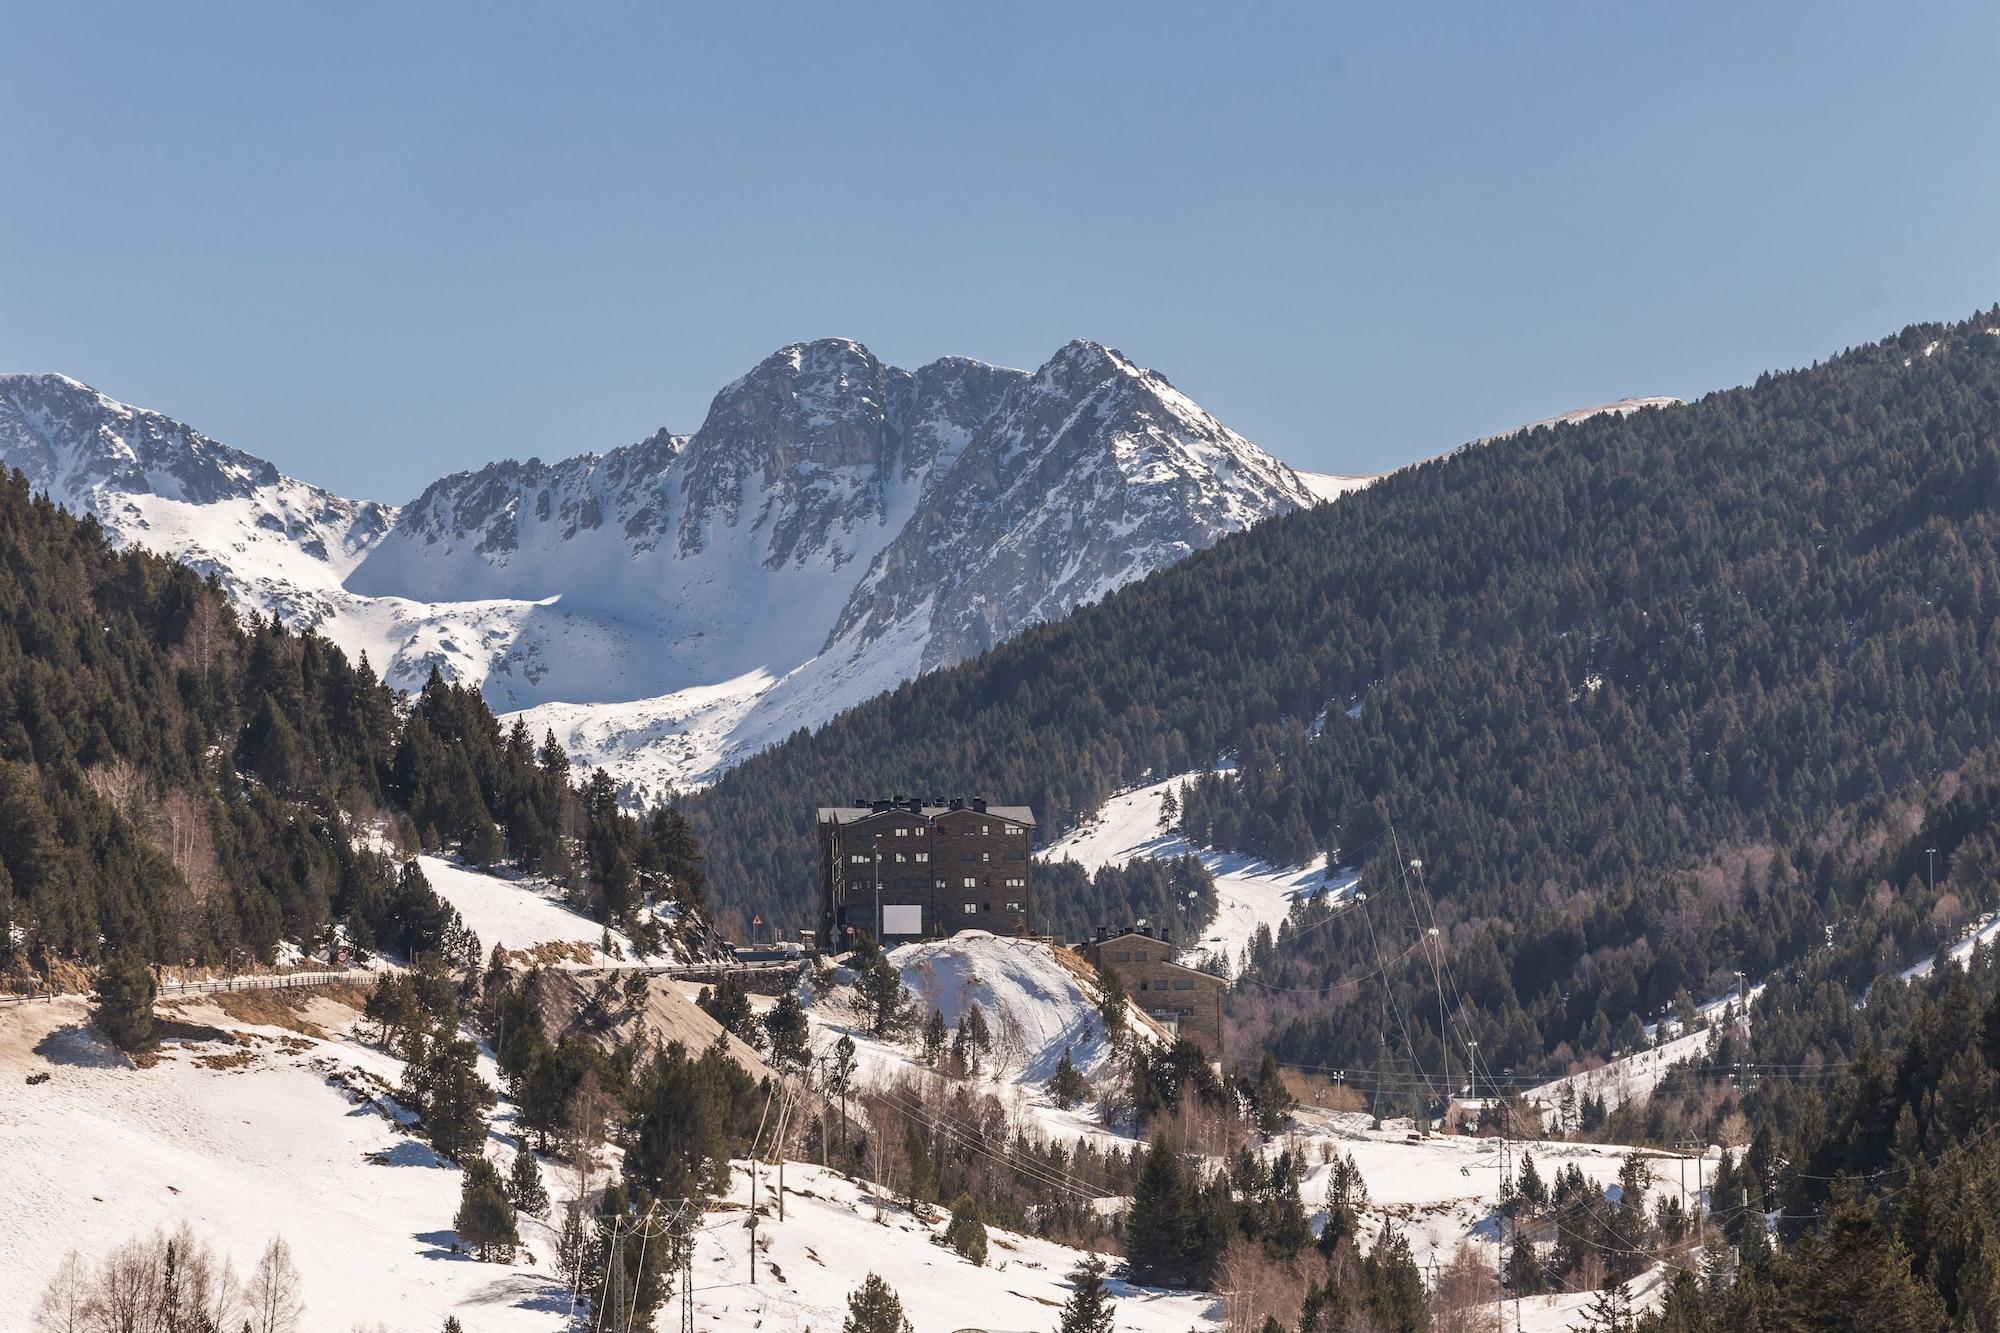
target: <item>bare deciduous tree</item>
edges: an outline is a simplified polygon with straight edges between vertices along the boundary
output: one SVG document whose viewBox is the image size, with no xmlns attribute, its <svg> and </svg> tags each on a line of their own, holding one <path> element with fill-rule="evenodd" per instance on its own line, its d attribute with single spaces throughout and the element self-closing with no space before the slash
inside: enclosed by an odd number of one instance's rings
<svg viewBox="0 0 2000 1333">
<path fill-rule="evenodd" d="M 252 1333 L 296 1333 L 303 1310 L 300 1276 L 292 1260 L 288 1244 L 281 1236 L 270 1241 L 252 1273 L 245 1293 Z"/>
<path fill-rule="evenodd" d="M 34 1333 L 85 1333 L 92 1313 L 94 1290 L 94 1276 L 78 1252 L 72 1249 L 66 1254 L 38 1300 L 34 1316 Z"/>
<path fill-rule="evenodd" d="M 184 1225 L 171 1236 L 159 1231 L 118 1245 L 96 1269 L 74 1251 L 67 1254 L 38 1300 L 35 1316 L 35 1333 L 177 1333 L 183 1329 L 232 1329 L 240 1310 L 238 1283 L 233 1269 Z"/>
</svg>

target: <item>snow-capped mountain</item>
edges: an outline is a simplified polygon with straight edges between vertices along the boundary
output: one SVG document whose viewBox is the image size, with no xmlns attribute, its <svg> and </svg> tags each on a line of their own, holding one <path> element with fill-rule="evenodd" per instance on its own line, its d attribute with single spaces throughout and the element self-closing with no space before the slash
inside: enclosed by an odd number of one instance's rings
<svg viewBox="0 0 2000 1333">
<path fill-rule="evenodd" d="M 396 511 L 380 504 L 348 500 L 279 473 L 271 464 L 220 443 L 167 416 L 122 404 L 65 375 L 0 375 L 0 461 L 24 473 L 32 487 L 75 513 L 93 515 L 113 536 L 160 550 L 221 579 L 239 601 L 311 623 L 316 611 L 291 595 L 337 587 L 367 549 L 388 530 Z"/>
<path fill-rule="evenodd" d="M 1223 426 L 1158 375 L 1095 343 L 1071 342 L 1034 373 L 948 357 L 911 372 L 884 364 L 857 342 L 830 338 L 783 348 L 717 394 L 700 429 L 550 463 L 506 461 L 440 479 L 402 509 L 334 497 L 163 416 L 124 406 L 65 376 L 0 376 L 0 457 L 65 506 L 95 515 L 118 540 L 141 543 L 218 573 L 239 603 L 316 629 L 370 660 L 392 683 L 413 688 L 434 668 L 480 685 L 494 707 L 555 731 L 581 762 L 609 766 L 638 798 L 707 779 L 746 754 L 916 675 L 960 660 L 1275 513 L 1309 504 L 1346 483 L 1303 477 Z"/>
</svg>

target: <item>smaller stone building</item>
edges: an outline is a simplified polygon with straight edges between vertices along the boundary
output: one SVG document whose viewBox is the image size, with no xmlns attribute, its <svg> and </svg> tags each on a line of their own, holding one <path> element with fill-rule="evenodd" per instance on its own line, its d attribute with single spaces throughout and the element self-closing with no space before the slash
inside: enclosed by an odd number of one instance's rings
<svg viewBox="0 0 2000 1333">
<path fill-rule="evenodd" d="M 1079 945 L 1077 951 L 1092 964 L 1119 977 L 1133 1003 L 1171 1030 L 1200 1044 L 1212 1059 L 1223 1056 L 1222 997 L 1227 984 L 1223 979 L 1175 962 L 1171 940 L 1146 928 L 1127 929 L 1114 934 L 1100 927 L 1097 938 Z"/>
</svg>

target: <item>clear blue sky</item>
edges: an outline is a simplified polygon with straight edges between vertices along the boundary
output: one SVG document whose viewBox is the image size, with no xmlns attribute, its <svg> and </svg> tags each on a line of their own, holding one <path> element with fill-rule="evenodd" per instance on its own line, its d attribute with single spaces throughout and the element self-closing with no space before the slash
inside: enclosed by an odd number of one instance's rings
<svg viewBox="0 0 2000 1333">
<path fill-rule="evenodd" d="M 438 474 L 505 456 L 562 456 L 699 424 L 713 391 L 786 341 L 844 333 L 905 366 L 951 352 L 1030 367 L 1075 335 L 1119 345 L 1280 457 L 1317 470 L 1379 470 L 1540 415 L 1628 394 L 1694 394 L 2000 300 L 2000 142 L 1989 103 L 2000 56 L 2000 5 L 1539 3 L 1450 6 L 908 5 L 513 6 L 244 4 L 8 5 L 0 108 L 0 369 L 61 370 L 178 417 L 343 493 L 401 502 Z"/>
</svg>

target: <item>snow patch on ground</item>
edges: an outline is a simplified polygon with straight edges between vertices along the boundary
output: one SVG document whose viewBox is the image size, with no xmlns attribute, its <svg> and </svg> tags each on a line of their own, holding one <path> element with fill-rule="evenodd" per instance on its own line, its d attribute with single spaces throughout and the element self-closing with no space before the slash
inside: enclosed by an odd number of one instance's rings
<svg viewBox="0 0 2000 1333">
<path fill-rule="evenodd" d="M 1081 1252 L 1037 1238 L 990 1228 L 987 1266 L 973 1265 L 939 1242 L 948 1214 L 926 1223 L 891 1201 L 878 1205 L 870 1187 L 823 1169 L 795 1163 L 787 1167 L 786 1220 L 778 1222 L 773 1199 L 776 1172 L 764 1167 L 759 1188 L 757 1283 L 749 1283 L 749 1245 L 744 1226 L 750 1194 L 749 1170 L 737 1164 L 726 1206 L 710 1213 L 696 1246 L 694 1271 L 696 1324 L 707 1333 L 800 1333 L 836 1330 L 846 1316 L 846 1297 L 873 1271 L 897 1292 L 912 1325 L 923 1333 L 960 1329 L 1037 1330 L 1052 1328 L 1069 1293 L 1068 1277 L 1086 1257 Z M 1146 1290 L 1114 1279 L 1108 1282 L 1120 1333 L 1182 1333 L 1219 1327 L 1220 1302 L 1205 1294 Z M 665 1327 L 678 1311 L 677 1302 L 659 1321 Z"/>
<path fill-rule="evenodd" d="M 1979 918 L 1962 937 L 1945 951 L 1944 956 L 1950 961 L 1963 967 L 1976 947 L 1990 947 L 2000 935 L 2000 913 L 1988 913 Z M 1907 981 L 1927 977 L 1934 971 L 1938 961 L 1938 955 L 1932 955 L 1904 969 L 1899 975 L 1902 980 Z"/>
<path fill-rule="evenodd" d="M 570 905 L 555 886 L 541 880 L 480 871 L 446 858 L 423 854 L 417 862 L 430 884 L 460 915 L 479 940 L 483 952 L 489 953 L 497 944 L 512 952 L 531 952 L 544 945 L 570 946 L 552 951 L 551 964 L 568 967 L 605 967 L 646 961 L 623 931 L 609 933 L 615 952 L 608 954 L 601 947 L 607 928 Z M 652 961 L 673 961 L 671 957 L 655 956 Z"/>
<path fill-rule="evenodd" d="M 1130 1134 L 1099 1124 L 1086 1103 L 1065 1111 L 1055 1106 L 1046 1089 L 1065 1049 L 1086 1080 L 1107 1081 L 1118 1077 L 1113 1051 L 1102 1030 L 1099 992 L 1079 972 L 1063 964 L 1050 944 L 971 931 L 943 940 L 906 944 L 888 952 L 923 1020 L 935 1007 L 952 1031 L 973 1003 L 979 1004 L 993 1038 L 994 1054 L 982 1063 L 980 1089 L 998 1098 L 1020 1125 L 1051 1139 L 1130 1142 Z M 806 982 L 799 993 L 808 1007 L 814 1050 L 828 1051 L 843 1033 L 856 1043 L 857 1084 L 874 1087 L 898 1079 L 936 1077 L 920 1058 L 920 1032 L 898 1038 L 873 1036 L 868 1030 L 848 976 L 821 996 Z M 1147 1020 L 1128 1007 L 1128 1024 L 1139 1031 Z"/>
<path fill-rule="evenodd" d="M 400 1062 L 341 1034 L 321 1039 L 202 1014 L 200 1019 L 252 1034 L 248 1045 L 166 1043 L 155 1067 L 138 1070 L 90 1033 L 82 1000 L 0 1007 L 0 1143 L 0 1328 L 28 1328 L 34 1302 L 66 1251 L 75 1248 L 93 1263 L 128 1238 L 187 1222 L 244 1276 L 273 1235 L 286 1238 L 302 1276 L 306 1328 L 336 1330 L 380 1322 L 390 1329 L 431 1330 L 452 1313 L 483 1333 L 556 1331 L 568 1310 L 567 1294 L 553 1272 L 553 1236 L 543 1223 L 519 1218 L 532 1263 L 478 1263 L 451 1251 L 461 1173 L 343 1085 L 372 1077 L 392 1086 L 400 1076 Z M 504 1174 L 512 1152 L 498 1132 L 490 1144 Z M 25 1075 L 43 1073 L 48 1082 L 24 1087 Z M 503 1129 L 510 1111 L 503 1103 L 493 1123 Z"/>
<path fill-rule="evenodd" d="M 1273 867 L 1254 858 L 1195 845 L 1177 833 L 1164 830 L 1163 799 L 1170 790 L 1176 792 L 1196 775 L 1184 774 L 1117 794 L 1074 830 L 1037 855 L 1043 861 L 1072 860 L 1091 871 L 1107 865 L 1121 866 L 1136 858 L 1169 858 L 1186 855 L 1197 857 L 1216 879 L 1218 914 L 1197 944 L 1183 951 L 1183 961 L 1196 961 L 1203 955 L 1219 955 L 1234 969 L 1260 926 L 1267 927 L 1275 937 L 1295 904 L 1323 893 L 1347 894 L 1359 883 L 1356 873 L 1327 867 L 1324 856 L 1297 867 Z"/>
<path fill-rule="evenodd" d="M 1363 489 L 1379 480 L 1383 474 L 1368 474 L 1352 475 L 1312 473 L 1295 470 L 1298 479 L 1319 502 L 1330 502 L 1355 491 Z"/>
</svg>

